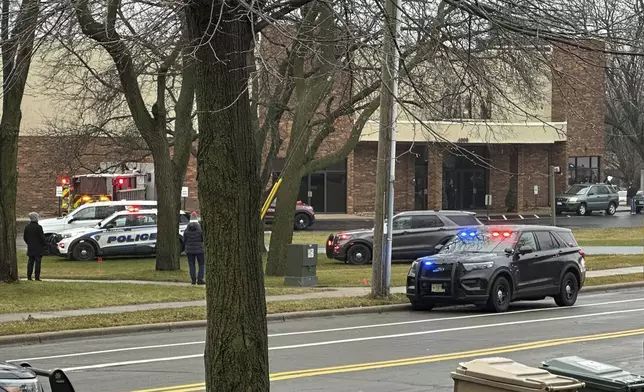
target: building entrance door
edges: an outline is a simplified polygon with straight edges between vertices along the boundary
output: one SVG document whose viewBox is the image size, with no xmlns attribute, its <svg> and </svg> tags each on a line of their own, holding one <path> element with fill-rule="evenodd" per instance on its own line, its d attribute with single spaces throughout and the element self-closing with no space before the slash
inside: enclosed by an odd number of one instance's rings
<svg viewBox="0 0 644 392">
<path fill-rule="evenodd" d="M 448 209 L 465 210 L 480 209 L 485 208 L 486 178 L 484 169 L 473 169 L 471 170 L 455 170 L 446 172 L 446 188 L 447 205 Z"/>
</svg>

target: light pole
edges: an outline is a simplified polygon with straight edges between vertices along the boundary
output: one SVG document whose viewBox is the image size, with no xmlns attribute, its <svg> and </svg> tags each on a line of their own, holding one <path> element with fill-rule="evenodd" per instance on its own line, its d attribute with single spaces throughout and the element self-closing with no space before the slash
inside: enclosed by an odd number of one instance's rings
<svg viewBox="0 0 644 392">
<path fill-rule="evenodd" d="M 551 221 L 552 226 L 556 226 L 556 203 L 555 180 L 555 174 L 560 172 L 559 166 L 549 166 L 549 191 L 550 195 L 551 215 Z"/>
</svg>

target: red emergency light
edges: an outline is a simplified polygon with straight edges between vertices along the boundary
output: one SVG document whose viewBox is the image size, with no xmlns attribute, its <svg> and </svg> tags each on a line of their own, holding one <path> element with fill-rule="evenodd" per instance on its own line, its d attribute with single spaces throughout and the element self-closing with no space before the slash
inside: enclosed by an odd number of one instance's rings
<svg viewBox="0 0 644 392">
<path fill-rule="evenodd" d="M 118 180 L 118 184 L 121 185 L 125 184 L 124 183 L 124 179 L 123 178 L 119 178 Z"/>
<path fill-rule="evenodd" d="M 68 183 L 68 179 L 66 178 L 62 178 L 61 180 L 61 184 L 64 185 L 66 185 Z"/>
</svg>

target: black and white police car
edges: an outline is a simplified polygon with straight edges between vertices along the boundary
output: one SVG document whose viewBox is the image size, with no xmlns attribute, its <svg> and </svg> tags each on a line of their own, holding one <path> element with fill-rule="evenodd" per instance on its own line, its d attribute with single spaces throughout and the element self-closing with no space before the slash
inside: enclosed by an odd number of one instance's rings
<svg viewBox="0 0 644 392">
<path fill-rule="evenodd" d="M 151 209 L 139 210 L 137 208 L 116 212 L 93 227 L 64 230 L 56 234 L 57 255 L 79 261 L 87 261 L 92 260 L 99 256 L 119 256 L 152 255 L 156 252 L 157 229 L 157 209 Z M 190 214 L 181 210 L 178 235 L 181 241 L 184 232 L 190 220 Z"/>
</svg>

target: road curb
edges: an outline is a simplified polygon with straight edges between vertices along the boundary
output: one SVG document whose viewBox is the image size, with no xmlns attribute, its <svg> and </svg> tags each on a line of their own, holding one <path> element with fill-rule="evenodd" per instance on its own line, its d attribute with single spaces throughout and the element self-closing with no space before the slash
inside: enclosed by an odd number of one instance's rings
<svg viewBox="0 0 644 392">
<path fill-rule="evenodd" d="M 190 321 L 174 322 L 112 327 L 61 331 L 19 335 L 0 336 L 0 346 L 27 344 L 36 344 L 68 339 L 107 336 L 144 332 L 168 332 L 187 329 L 206 328 L 207 320 Z M 267 315 L 267 321 L 270 323 L 301 319 L 364 314 L 372 314 L 411 310 L 409 303 L 401 304 L 359 307 L 353 308 L 329 309 L 324 310 L 281 313 Z M 593 286 L 584 286 L 579 293 L 608 292 L 634 288 L 644 288 L 644 281 Z"/>
</svg>

